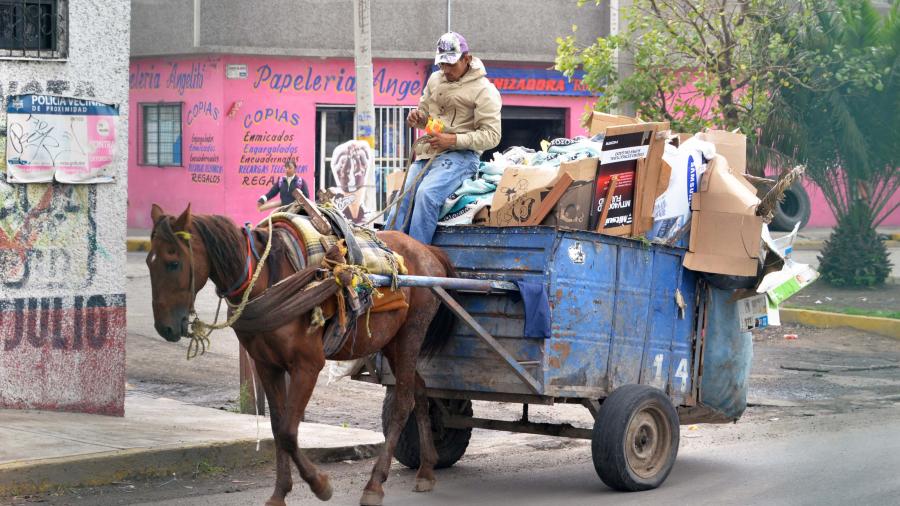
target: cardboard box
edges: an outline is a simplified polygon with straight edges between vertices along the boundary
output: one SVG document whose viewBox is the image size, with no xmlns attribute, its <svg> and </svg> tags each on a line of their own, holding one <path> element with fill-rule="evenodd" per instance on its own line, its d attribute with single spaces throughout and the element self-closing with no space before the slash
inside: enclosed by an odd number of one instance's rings
<svg viewBox="0 0 900 506">
<path fill-rule="evenodd" d="M 652 228 L 652 213 L 656 198 L 668 185 L 668 173 L 663 170 L 662 159 L 669 123 L 634 123 L 630 125 L 608 127 L 605 132 L 594 205 L 592 211 L 591 228 L 596 230 L 612 175 L 618 175 L 618 182 L 603 232 L 609 235 L 641 235 Z"/>
<path fill-rule="evenodd" d="M 594 177 L 589 180 L 581 181 L 575 181 L 566 192 L 557 204 L 554 210 L 542 221 L 542 225 L 552 226 L 577 230 L 588 230 L 590 225 L 591 205 L 594 195 Z"/>
<path fill-rule="evenodd" d="M 767 296 L 764 294 L 739 299 L 736 303 L 738 311 L 739 327 L 741 331 L 766 328 L 769 324 L 769 307 Z"/>
<path fill-rule="evenodd" d="M 756 276 L 759 264 L 762 224 L 762 219 L 754 214 L 760 201 L 756 196 L 753 188 L 740 173 L 730 168 L 725 158 L 717 154 L 702 177 L 699 191 L 695 193 L 692 203 L 692 215 L 689 250 L 684 259 L 684 267 L 696 271 L 741 276 Z"/>
<path fill-rule="evenodd" d="M 699 139 L 709 142 L 715 145 L 717 154 L 722 155 L 728 162 L 731 168 L 741 174 L 746 174 L 746 155 L 747 149 L 746 140 L 746 136 L 740 133 L 717 130 L 710 130 L 696 134 Z"/>
<path fill-rule="evenodd" d="M 770 301 L 777 306 L 781 304 L 799 291 L 813 282 L 819 277 L 819 273 L 806 264 L 802 264 L 787 260 L 782 270 L 770 273 L 763 278 L 757 290 L 758 292 L 766 294 Z"/>
<path fill-rule="evenodd" d="M 485 206 L 477 212 L 473 217 L 472 224 L 474 225 L 485 226 L 489 225 L 490 221 L 490 206 Z"/>
<path fill-rule="evenodd" d="M 514 166 L 505 170 L 492 201 L 489 223 L 493 226 L 521 226 L 527 223 L 538 209 L 541 203 L 562 174 L 569 174 L 574 181 L 573 185 L 559 201 L 569 207 L 586 191 L 582 189 L 585 183 L 593 184 L 597 170 L 597 159 L 583 159 L 573 162 L 564 163 L 557 169 L 544 167 Z M 566 223 L 578 223 L 578 215 L 571 218 L 564 217 L 562 221 Z M 558 208 L 550 213 L 559 221 Z M 586 199 L 583 207 L 590 208 L 590 199 Z M 546 218 L 542 224 L 548 223 Z"/>
<path fill-rule="evenodd" d="M 601 133 L 605 133 L 609 127 L 631 125 L 642 123 L 637 118 L 615 115 L 594 111 L 592 114 L 589 132 L 591 137 Z"/>
</svg>

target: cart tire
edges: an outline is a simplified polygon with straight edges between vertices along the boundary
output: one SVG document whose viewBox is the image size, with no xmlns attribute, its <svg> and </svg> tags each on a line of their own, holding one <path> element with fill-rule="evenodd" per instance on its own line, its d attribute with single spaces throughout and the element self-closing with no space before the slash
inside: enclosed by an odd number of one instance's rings
<svg viewBox="0 0 900 506">
<path fill-rule="evenodd" d="M 429 411 L 434 442 L 438 457 L 435 469 L 451 467 L 463 456 L 467 448 L 471 437 L 472 429 L 458 429 L 444 428 L 441 422 L 441 413 L 434 400 L 429 398 Z M 412 412 L 401 434 L 393 456 L 402 464 L 412 469 L 418 469 L 420 462 L 419 437 L 414 412 Z M 387 387 L 382 412 L 382 427 L 385 434 L 395 395 L 395 387 Z M 473 417 L 472 403 L 468 400 L 450 400 L 450 410 L 453 414 Z"/>
<path fill-rule="evenodd" d="M 680 436 L 678 415 L 671 402 L 661 390 L 645 385 L 630 384 L 616 389 L 603 403 L 593 429 L 592 440 L 592 458 L 596 472 L 607 486 L 620 491 L 638 491 L 654 489 L 663 483 L 672 469 L 677 454 Z"/>
</svg>

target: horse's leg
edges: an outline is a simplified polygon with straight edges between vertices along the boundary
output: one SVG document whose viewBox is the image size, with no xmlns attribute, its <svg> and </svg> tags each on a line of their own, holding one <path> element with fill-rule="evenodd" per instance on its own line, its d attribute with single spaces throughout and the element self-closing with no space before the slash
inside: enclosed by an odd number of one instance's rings
<svg viewBox="0 0 900 506">
<path fill-rule="evenodd" d="M 383 501 L 384 493 L 382 485 L 386 480 L 397 443 L 400 435 L 414 406 L 415 374 L 415 364 L 418 347 L 409 346 L 410 337 L 409 326 L 401 329 L 397 336 L 383 350 L 396 380 L 394 403 L 387 431 L 385 445 L 375 464 L 369 481 L 365 487 L 360 502 L 361 506 L 380 506 Z"/>
<path fill-rule="evenodd" d="M 437 454 L 432 436 L 431 422 L 429 412 L 429 403 L 425 383 L 416 370 L 415 375 L 415 412 L 419 436 L 420 456 L 420 465 L 416 475 L 415 492 L 430 492 L 434 487 L 436 480 L 434 474 L 434 467 L 437 462 Z"/>
<path fill-rule="evenodd" d="M 290 371 L 290 384 L 288 392 L 287 415 L 283 420 L 276 437 L 278 444 L 286 450 L 298 468 L 301 476 L 309 485 L 314 494 L 322 501 L 326 501 L 331 498 L 333 490 L 327 474 L 319 472 L 317 468 L 300 449 L 298 443 L 298 432 L 300 420 L 304 417 L 305 409 L 312 394 L 319 373 L 324 365 L 323 357 L 317 368 L 310 361 L 302 361 Z"/>
<path fill-rule="evenodd" d="M 255 362 L 256 368 L 266 395 L 269 407 L 273 436 L 277 442 L 279 429 L 286 415 L 286 397 L 284 375 L 284 371 L 278 368 Z M 276 480 L 275 489 L 270 499 L 266 502 L 266 506 L 285 506 L 284 498 L 291 491 L 293 486 L 290 463 L 291 456 L 280 445 L 276 443 Z"/>
<path fill-rule="evenodd" d="M 437 451 L 434 447 L 434 440 L 431 435 L 431 417 L 428 412 L 428 394 L 425 388 L 425 382 L 416 370 L 416 384 L 415 389 L 416 403 L 415 407 L 416 413 L 416 424 L 419 430 L 419 469 L 416 473 L 416 486 L 413 490 L 417 492 L 431 492 L 434 488 L 435 479 L 434 474 L 434 467 L 437 462 Z"/>
</svg>

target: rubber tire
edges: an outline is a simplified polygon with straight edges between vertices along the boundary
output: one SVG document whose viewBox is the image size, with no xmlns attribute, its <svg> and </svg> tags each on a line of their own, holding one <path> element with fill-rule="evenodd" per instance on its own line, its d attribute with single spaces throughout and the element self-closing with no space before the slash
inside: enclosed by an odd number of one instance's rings
<svg viewBox="0 0 900 506">
<path fill-rule="evenodd" d="M 770 225 L 771 230 L 783 231 L 788 232 L 792 230 L 797 222 L 800 222 L 800 229 L 804 228 L 807 224 L 810 218 L 811 212 L 811 202 L 809 196 L 804 188 L 799 182 L 794 182 L 785 192 L 784 199 L 775 210 L 774 217 Z"/>
<path fill-rule="evenodd" d="M 440 422 L 441 412 L 433 400 L 429 398 L 429 409 L 434 443 L 439 458 L 434 468 L 438 469 L 451 467 L 465 454 L 471 437 L 472 429 L 438 429 L 443 426 Z M 419 437 L 414 411 L 409 417 L 396 446 L 394 456 L 401 464 L 412 469 L 418 469 L 420 462 Z M 395 387 L 387 387 L 382 412 L 382 423 L 383 433 L 387 436 L 386 429 L 395 395 Z M 450 400 L 451 412 L 458 415 L 473 417 L 472 405 L 471 401 Z"/>
<path fill-rule="evenodd" d="M 593 428 L 592 441 L 592 458 L 596 472 L 603 482 L 611 488 L 621 491 L 642 491 L 656 488 L 664 482 L 673 467 L 677 454 L 680 436 L 678 415 L 672 403 L 664 393 L 656 388 L 645 385 L 632 384 L 623 386 L 613 391 L 602 404 Z M 634 473 L 628 464 L 626 454 L 626 440 L 628 425 L 636 413 L 649 406 L 657 407 L 668 420 L 670 431 L 670 450 L 658 472 L 651 478 L 643 478 Z"/>
</svg>

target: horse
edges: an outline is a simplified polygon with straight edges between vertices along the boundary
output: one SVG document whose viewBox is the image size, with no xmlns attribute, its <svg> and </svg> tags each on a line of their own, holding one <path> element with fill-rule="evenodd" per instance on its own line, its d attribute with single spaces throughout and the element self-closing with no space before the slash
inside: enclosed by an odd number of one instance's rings
<svg viewBox="0 0 900 506">
<path fill-rule="evenodd" d="M 176 219 L 154 204 L 151 211 L 153 226 L 150 249 L 146 259 L 150 273 L 155 329 L 165 340 L 175 342 L 189 334 L 189 319 L 197 292 L 209 281 L 215 284 L 218 293 L 236 304 L 241 292 L 233 289 L 246 275 L 249 266 L 268 242 L 268 227 L 242 230 L 227 217 L 216 215 L 192 215 L 189 205 Z M 430 492 L 435 486 L 434 467 L 438 459 L 432 436 L 425 384 L 416 370 L 418 357 L 432 354 L 446 343 L 449 335 L 445 326 L 452 324 L 452 315 L 427 288 L 401 288 L 409 307 L 384 312 L 361 315 L 354 340 L 350 339 L 329 359 L 346 360 L 364 357 L 382 351 L 396 379 L 396 395 L 389 423 L 385 430 L 385 444 L 373 466 L 370 478 L 364 488 L 360 501 L 362 506 L 380 506 L 384 497 L 383 488 L 400 434 L 414 408 L 420 441 L 420 464 L 415 477 L 415 492 Z M 289 319 L 288 323 L 268 332 L 236 331 L 237 338 L 253 360 L 268 402 L 276 451 L 276 487 L 266 506 L 285 506 L 284 498 L 292 490 L 291 460 L 318 499 L 328 501 L 333 491 L 327 474 L 320 471 L 297 445 L 298 430 L 319 373 L 326 363 L 322 326 L 313 325 L 308 312 Z M 402 255 L 409 274 L 452 278 L 454 271 L 445 253 L 436 247 L 425 245 L 400 232 L 387 231 L 376 234 L 390 249 Z M 273 237 L 271 251 L 250 294 L 251 300 L 294 269 L 284 253 L 287 246 L 278 244 Z"/>
</svg>

